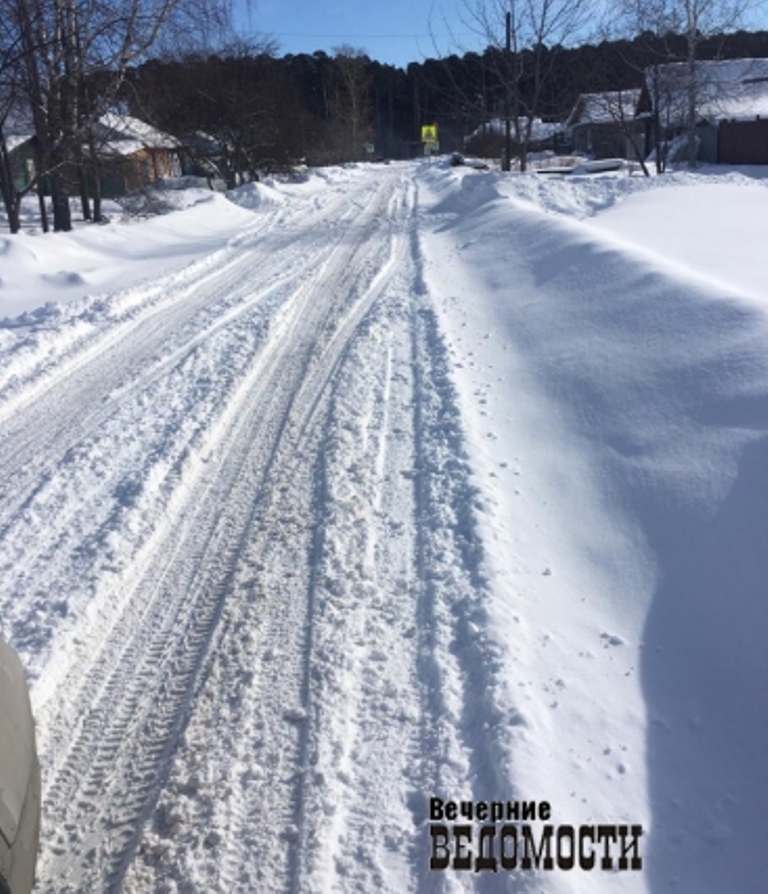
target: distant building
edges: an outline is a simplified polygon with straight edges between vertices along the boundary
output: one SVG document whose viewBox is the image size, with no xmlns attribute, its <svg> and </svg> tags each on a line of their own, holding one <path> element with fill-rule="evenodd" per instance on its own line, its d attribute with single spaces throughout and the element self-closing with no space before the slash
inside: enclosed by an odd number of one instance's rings
<svg viewBox="0 0 768 894">
<path fill-rule="evenodd" d="M 566 129 L 570 131 L 574 152 L 598 159 L 610 158 L 637 159 L 645 156 L 645 125 L 636 119 L 636 111 L 641 92 L 639 88 L 614 91 L 580 94 L 565 124 Z"/>
<path fill-rule="evenodd" d="M 487 158 L 500 157 L 504 151 L 505 131 L 505 119 L 495 118 L 487 121 L 476 128 L 464 141 L 466 151 Z M 558 138 L 563 134 L 563 124 L 558 122 L 545 122 L 540 119 L 533 119 L 531 126 L 531 137 L 528 147 L 528 152 L 537 152 L 556 149 Z M 514 122 L 512 122 L 511 130 L 512 146 L 512 155 L 520 154 L 521 145 L 516 136 Z M 523 116 L 520 120 L 521 133 L 525 131 L 529 120 Z"/>
<path fill-rule="evenodd" d="M 31 133 L 24 134 L 11 134 L 6 137 L 6 147 L 8 151 L 14 189 L 18 192 L 22 192 L 33 179 L 35 175 L 34 152 L 34 137 Z"/>
<path fill-rule="evenodd" d="M 181 175 L 180 146 L 176 139 L 133 117 L 109 113 L 102 117 L 93 128 L 96 152 L 100 169 L 99 176 L 102 197 L 119 197 L 132 190 L 150 185 L 164 177 L 173 177 Z M 20 118 L 7 127 L 5 137 L 15 189 L 22 191 L 35 177 L 35 135 L 31 124 Z M 70 176 L 69 190 L 74 191 L 74 176 Z M 87 158 L 88 147 L 84 145 L 84 153 Z"/>
<path fill-rule="evenodd" d="M 673 63 L 649 68 L 645 74 L 645 81 L 638 107 L 638 117 L 647 121 L 649 150 L 656 143 L 654 129 L 658 127 L 658 141 L 669 144 L 676 140 L 682 147 L 685 142 L 679 139 L 687 132 L 689 102 L 692 94 L 695 103 L 697 152 L 698 160 L 710 163 L 749 164 L 768 164 L 768 59 L 745 59 L 697 61 L 692 72 L 687 63 Z"/>
<path fill-rule="evenodd" d="M 35 176 L 35 167 L 34 156 L 35 152 L 34 135 L 34 129 L 30 115 L 25 109 L 15 106 L 9 112 L 3 123 L 3 132 L 13 186 L 18 192 L 22 192 Z"/>
<path fill-rule="evenodd" d="M 132 116 L 109 113 L 100 118 L 94 128 L 96 150 L 101 168 L 100 176 L 101 192 L 104 197 L 118 197 L 130 191 L 148 186 L 163 178 L 180 176 L 182 172 L 180 157 L 181 146 L 177 139 Z"/>
</svg>

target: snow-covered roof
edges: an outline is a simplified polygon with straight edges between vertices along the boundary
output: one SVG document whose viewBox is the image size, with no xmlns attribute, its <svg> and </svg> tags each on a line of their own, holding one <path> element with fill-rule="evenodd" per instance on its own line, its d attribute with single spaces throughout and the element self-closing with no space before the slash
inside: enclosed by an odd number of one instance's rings
<svg viewBox="0 0 768 894">
<path fill-rule="evenodd" d="M 146 148 L 165 149 L 174 149 L 179 147 L 179 142 L 176 138 L 157 129 L 135 117 L 113 113 L 107 113 L 99 119 L 99 125 L 103 129 L 106 142 L 104 149 L 115 154 L 126 156 L 133 154 Z"/>
<path fill-rule="evenodd" d="M 31 114 L 28 109 L 16 106 L 11 109 L 6 116 L 3 125 L 3 130 L 7 147 L 10 152 L 29 140 L 34 136 L 34 127 Z"/>
<path fill-rule="evenodd" d="M 11 152 L 34 137 L 32 133 L 27 133 L 25 134 L 10 134 L 6 136 L 5 140 L 8 151 Z"/>
<path fill-rule="evenodd" d="M 641 91 L 638 87 L 629 89 L 594 93 L 580 94 L 566 123 L 566 127 L 571 127 L 590 124 L 602 124 L 614 122 L 628 121 L 634 118 Z"/>
<path fill-rule="evenodd" d="M 712 121 L 735 119 L 747 120 L 757 117 L 768 117 L 768 59 L 745 59 L 696 61 L 694 72 L 698 118 Z M 658 111 L 665 123 L 681 123 L 687 118 L 689 73 L 688 63 L 672 63 L 646 70 L 646 86 L 653 109 L 658 103 Z"/>
<path fill-rule="evenodd" d="M 563 129 L 563 124 L 556 122 L 544 122 L 540 119 L 534 118 L 532 123 L 531 138 L 532 141 L 539 141 L 548 139 Z M 484 133 L 489 134 L 504 134 L 505 130 L 505 119 L 499 118 L 494 118 L 485 123 L 484 129 L 482 125 L 472 132 L 467 139 L 479 136 Z M 525 129 L 528 119 L 524 116 L 520 116 L 520 123 L 521 130 Z M 512 125 L 512 132 L 514 136 L 514 122 Z"/>
</svg>

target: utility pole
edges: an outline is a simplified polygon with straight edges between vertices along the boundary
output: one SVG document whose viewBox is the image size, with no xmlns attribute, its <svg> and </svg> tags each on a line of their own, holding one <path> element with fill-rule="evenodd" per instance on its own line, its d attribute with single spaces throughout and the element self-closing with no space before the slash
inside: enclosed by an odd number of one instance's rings
<svg viewBox="0 0 768 894">
<path fill-rule="evenodd" d="M 504 157 L 502 161 L 502 170 L 507 172 L 511 170 L 511 118 L 510 85 L 508 79 L 512 74 L 511 57 L 511 12 L 507 11 L 505 16 L 506 22 L 506 54 L 505 58 L 507 73 L 507 81 L 505 84 L 505 142 Z"/>
</svg>

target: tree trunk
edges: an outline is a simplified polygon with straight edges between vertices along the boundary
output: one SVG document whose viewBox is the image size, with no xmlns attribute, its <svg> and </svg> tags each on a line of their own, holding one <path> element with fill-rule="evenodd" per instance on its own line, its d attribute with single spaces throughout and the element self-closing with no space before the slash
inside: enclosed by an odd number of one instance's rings
<svg viewBox="0 0 768 894">
<path fill-rule="evenodd" d="M 18 233 L 20 229 L 19 208 L 19 199 L 14 186 L 10 159 L 4 137 L 0 136 L 0 191 L 8 219 L 10 234 Z"/>
<path fill-rule="evenodd" d="M 102 216 L 101 203 L 102 199 L 101 190 L 101 167 L 92 128 L 88 127 L 87 151 L 88 165 L 87 172 L 90 176 L 92 181 L 93 197 L 93 218 L 94 222 L 98 223 L 102 222 Z"/>
<path fill-rule="evenodd" d="M 687 101 L 687 154 L 688 166 L 692 169 L 697 166 L 696 127 L 697 120 L 697 108 L 696 57 L 698 24 L 694 9 L 688 13 L 687 44 L 687 66 L 688 70 Z"/>
<path fill-rule="evenodd" d="M 509 172 L 511 168 L 511 85 L 507 82 L 504 86 L 504 104 L 505 134 L 504 153 L 502 161 L 502 171 Z M 505 54 L 504 61 L 506 66 L 511 70 L 511 14 L 508 10 L 505 15 Z"/>
<path fill-rule="evenodd" d="M 4 181 L 2 187 L 2 197 L 5 210 L 7 215 L 10 234 L 17 234 L 20 230 L 20 217 L 19 198 L 13 189 L 8 192 Z"/>
<path fill-rule="evenodd" d="M 10 233 L 13 234 L 17 234 L 21 230 L 20 221 L 20 211 L 18 197 L 14 197 L 15 200 L 7 209 Z"/>
<path fill-rule="evenodd" d="M 627 128 L 627 138 L 638 161 L 641 167 L 644 177 L 650 177 L 650 173 L 647 166 L 641 150 L 639 146 L 636 138 L 629 128 Z"/>
<path fill-rule="evenodd" d="M 38 185 L 37 194 L 38 192 L 38 202 L 43 233 L 48 233 L 50 229 L 44 193 L 44 185 L 42 179 Z"/>
<path fill-rule="evenodd" d="M 653 131 L 656 166 L 656 170 L 657 174 L 663 174 L 666 169 L 666 143 L 662 138 L 662 133 L 658 113 L 655 113 L 653 121 Z"/>
<path fill-rule="evenodd" d="M 81 200 L 82 216 L 84 221 L 92 221 L 91 206 L 88 193 L 87 174 L 83 165 L 81 163 L 78 167 L 78 176 L 80 196 Z"/>
<path fill-rule="evenodd" d="M 71 213 L 69 198 L 66 192 L 64 178 L 60 172 L 56 172 L 50 176 L 52 208 L 53 206 L 53 224 L 54 232 L 66 232 L 72 230 Z"/>
<path fill-rule="evenodd" d="M 520 172 L 526 172 L 528 168 L 528 157 L 532 128 L 532 120 L 529 114 L 526 123 L 524 131 L 520 126 L 520 118 L 518 117 L 516 121 L 516 137 L 520 150 Z"/>
</svg>

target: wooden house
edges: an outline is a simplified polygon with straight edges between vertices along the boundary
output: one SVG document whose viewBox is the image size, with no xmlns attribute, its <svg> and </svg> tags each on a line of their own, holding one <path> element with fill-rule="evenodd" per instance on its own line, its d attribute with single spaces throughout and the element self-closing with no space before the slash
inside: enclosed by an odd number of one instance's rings
<svg viewBox="0 0 768 894">
<path fill-rule="evenodd" d="M 573 151 L 597 159 L 611 158 L 634 159 L 645 156 L 645 125 L 636 120 L 636 110 L 641 91 L 637 88 L 596 93 L 580 94 L 565 124 L 566 129 L 570 131 Z"/>
<path fill-rule="evenodd" d="M 34 136 L 29 133 L 17 133 L 6 136 L 6 142 L 12 175 L 13 185 L 17 192 L 22 192 L 31 182 L 35 175 L 34 150 Z"/>
<path fill-rule="evenodd" d="M 697 61 L 692 70 L 685 62 L 650 67 L 645 74 L 645 81 L 638 107 L 638 117 L 647 120 L 650 146 L 656 141 L 653 132 L 658 128 L 658 141 L 668 145 L 676 140 L 680 143 L 687 130 L 689 105 L 692 97 L 696 108 L 695 130 L 698 161 L 710 163 L 737 164 L 768 164 L 768 59 L 745 59 Z"/>
<path fill-rule="evenodd" d="M 18 192 L 22 192 L 32 181 L 35 175 L 35 145 L 34 128 L 31 116 L 26 109 L 14 104 L 8 110 L 3 121 L 3 134 L 13 188 Z"/>
<path fill-rule="evenodd" d="M 100 118 L 93 130 L 101 169 L 100 176 L 102 197 L 119 197 L 131 191 L 152 185 L 162 178 L 177 177 L 182 173 L 180 156 L 181 146 L 177 139 L 134 117 L 110 113 Z"/>
</svg>

